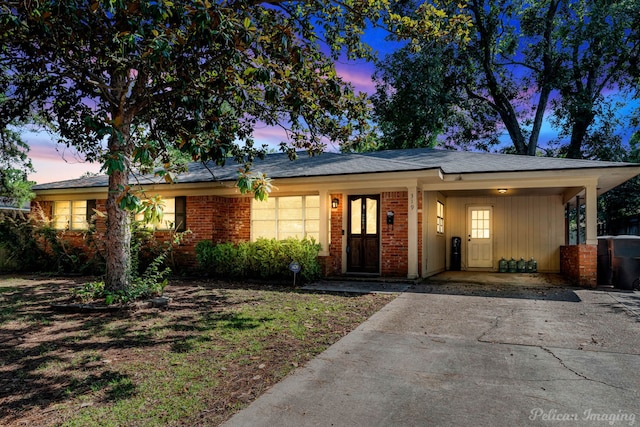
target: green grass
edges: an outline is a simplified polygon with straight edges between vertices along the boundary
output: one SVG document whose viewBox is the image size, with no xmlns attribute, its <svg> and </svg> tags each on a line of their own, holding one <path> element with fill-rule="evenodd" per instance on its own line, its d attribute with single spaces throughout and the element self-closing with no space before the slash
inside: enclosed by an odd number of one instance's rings
<svg viewBox="0 0 640 427">
<path fill-rule="evenodd" d="M 0 401 L 0 406 L 11 408 L 10 415 L 0 419 L 0 425 L 24 422 L 38 425 L 97 426 L 218 425 L 298 366 L 302 365 L 347 333 L 394 297 L 387 295 L 363 295 L 355 296 L 308 293 L 274 287 L 238 286 L 226 288 L 224 284 L 206 282 L 174 284 L 165 293 L 174 299 L 167 310 L 154 309 L 123 313 L 93 315 L 54 313 L 47 309 L 47 300 L 56 296 L 47 291 L 48 299 L 39 294 L 34 286 L 9 286 L 0 276 L 0 289 L 13 288 L 9 293 L 23 298 L 11 298 L 13 309 L 3 317 L 7 326 L 24 332 L 24 345 L 13 347 L 0 345 L 0 357 L 30 388 L 17 386 L 10 397 Z M 40 413 L 47 413 L 46 419 L 37 418 Z M 42 319 L 34 324 L 36 313 Z"/>
</svg>

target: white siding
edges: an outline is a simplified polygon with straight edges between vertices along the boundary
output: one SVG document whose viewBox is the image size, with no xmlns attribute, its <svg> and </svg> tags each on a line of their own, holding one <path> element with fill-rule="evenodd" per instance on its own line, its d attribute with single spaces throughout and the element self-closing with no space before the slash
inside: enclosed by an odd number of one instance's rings
<svg viewBox="0 0 640 427">
<path fill-rule="evenodd" d="M 425 192 L 423 202 L 423 237 L 424 247 L 423 252 L 424 256 L 422 277 L 427 277 L 445 270 L 447 248 L 446 239 L 448 226 L 449 226 L 447 214 L 447 199 L 435 192 Z M 441 234 L 437 233 L 437 201 L 443 202 L 445 209 L 444 224 L 445 230 L 445 234 Z"/>
</svg>

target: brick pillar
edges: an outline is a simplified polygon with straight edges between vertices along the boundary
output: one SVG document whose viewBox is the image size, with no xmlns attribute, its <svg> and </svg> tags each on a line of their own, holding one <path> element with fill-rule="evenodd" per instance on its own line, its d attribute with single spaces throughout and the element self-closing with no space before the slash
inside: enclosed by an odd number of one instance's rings
<svg viewBox="0 0 640 427">
<path fill-rule="evenodd" d="M 561 246 L 560 250 L 561 262 L 561 272 L 571 281 L 581 286 L 593 288 L 597 287 L 597 245 L 592 245 L 580 244 L 582 245 Z"/>
<path fill-rule="evenodd" d="M 382 257 L 381 274 L 384 277 L 406 277 L 408 272 L 408 191 L 398 191 L 396 192 L 383 192 L 381 195 L 381 208 L 380 210 L 382 218 L 381 241 L 381 259 Z M 386 211 L 394 211 L 394 225 L 386 225 Z"/>
<path fill-rule="evenodd" d="M 319 257 L 323 267 L 323 274 L 326 276 L 338 275 L 342 274 L 342 266 L 343 236 L 342 232 L 343 220 L 343 212 L 346 212 L 346 198 L 341 194 L 330 194 L 330 198 L 331 200 L 335 198 L 339 201 L 337 208 L 330 208 L 331 215 L 329 227 L 330 229 L 331 239 L 329 243 L 329 255 L 324 257 Z"/>
</svg>

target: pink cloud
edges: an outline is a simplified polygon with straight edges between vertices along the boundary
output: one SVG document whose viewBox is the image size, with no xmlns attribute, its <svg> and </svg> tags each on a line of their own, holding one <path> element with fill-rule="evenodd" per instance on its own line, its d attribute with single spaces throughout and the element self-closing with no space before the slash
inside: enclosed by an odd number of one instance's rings
<svg viewBox="0 0 640 427">
<path fill-rule="evenodd" d="M 29 179 L 38 183 L 43 183 L 78 178 L 87 172 L 97 173 L 100 169 L 100 165 L 87 162 L 73 148 L 69 148 L 61 144 L 57 144 L 52 137 L 48 133 L 44 132 L 24 131 L 22 135 L 23 140 L 28 144 L 30 149 L 28 154 L 36 171 L 28 176 Z"/>
<path fill-rule="evenodd" d="M 30 145 L 29 155 L 36 170 L 28 179 L 42 183 L 78 178 L 87 172 L 97 173 L 100 169 L 100 164 L 87 163 L 74 149 L 55 142 L 51 135 L 45 132 L 25 131 L 23 135 L 24 140 Z M 352 84 L 356 93 L 363 92 L 369 95 L 375 93 L 375 86 L 370 77 L 375 69 L 372 64 L 364 61 L 354 62 L 345 61 L 336 63 L 336 69 L 339 75 L 347 82 Z M 257 125 L 253 134 L 257 145 L 265 144 L 278 151 L 280 141 L 287 141 L 287 135 L 285 130 L 277 126 Z M 329 144 L 328 149 L 333 150 L 337 149 Z"/>
<path fill-rule="evenodd" d="M 273 148 L 278 148 L 280 141 L 287 141 L 287 135 L 284 129 L 278 126 L 270 126 L 262 124 L 263 125 L 259 124 L 255 127 L 253 135 L 257 145 L 265 144 Z"/>
<path fill-rule="evenodd" d="M 374 71 L 373 65 L 365 62 L 366 63 L 338 63 L 335 65 L 337 73 L 346 81 L 351 83 L 354 87 L 356 93 L 363 92 L 370 95 L 375 93 L 375 85 L 371 78 Z"/>
<path fill-rule="evenodd" d="M 27 179 L 34 181 L 39 184 L 51 182 L 60 181 L 78 178 L 88 172 L 95 173 L 99 173 L 100 169 L 100 165 L 96 163 L 68 163 L 63 160 L 55 160 L 33 159 L 34 168 L 37 169 L 35 173 L 29 175 Z"/>
</svg>

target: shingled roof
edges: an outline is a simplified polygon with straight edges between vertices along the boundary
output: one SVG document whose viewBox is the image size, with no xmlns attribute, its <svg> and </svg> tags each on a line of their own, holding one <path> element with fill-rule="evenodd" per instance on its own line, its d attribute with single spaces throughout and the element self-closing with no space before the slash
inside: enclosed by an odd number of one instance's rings
<svg viewBox="0 0 640 427">
<path fill-rule="evenodd" d="M 255 160 L 253 169 L 264 173 L 273 179 L 381 173 L 402 172 L 439 169 L 445 174 L 499 173 L 504 172 L 541 171 L 638 167 L 638 164 L 627 163 L 553 158 L 429 149 L 409 149 L 405 150 L 391 150 L 367 153 L 342 153 L 326 152 L 311 158 L 302 152 L 296 161 L 290 161 L 286 155 L 281 153 L 267 155 L 264 160 Z M 230 160 L 225 166 L 219 167 L 211 162 L 205 166 L 201 163 L 189 163 L 189 172 L 179 175 L 178 183 L 190 183 L 236 181 L 238 165 Z M 35 190 L 107 187 L 108 176 L 102 175 L 36 185 Z M 162 183 L 158 178 L 150 175 L 137 178 L 141 184 Z"/>
<path fill-rule="evenodd" d="M 20 211 L 24 212 L 28 212 L 30 207 L 30 203 L 28 202 L 23 203 L 22 206 L 17 205 L 17 203 L 13 199 L 6 197 L 0 197 L 0 212 L 5 212 L 9 211 L 16 212 Z"/>
</svg>

